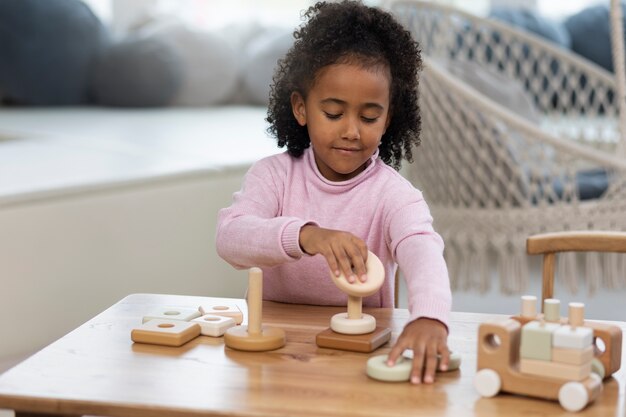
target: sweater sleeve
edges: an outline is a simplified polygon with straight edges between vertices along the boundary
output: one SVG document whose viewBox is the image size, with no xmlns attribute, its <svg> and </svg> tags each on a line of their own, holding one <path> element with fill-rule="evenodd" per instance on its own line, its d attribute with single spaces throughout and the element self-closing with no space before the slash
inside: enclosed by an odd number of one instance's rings
<svg viewBox="0 0 626 417">
<path fill-rule="evenodd" d="M 317 224 L 313 222 L 294 217 L 280 216 L 280 204 L 284 190 L 283 178 L 287 175 L 277 159 L 267 158 L 256 163 L 246 174 L 241 190 L 234 194 L 232 206 L 219 210 L 216 237 L 216 246 L 218 254 L 231 265 L 240 269 L 256 266 L 269 267 L 298 259 L 304 255 L 299 244 L 300 229 L 307 224 Z"/>
<path fill-rule="evenodd" d="M 431 216 L 427 205 L 420 191 L 414 189 L 412 193 L 403 193 L 404 197 L 389 219 L 389 233 L 391 244 L 391 249 L 406 281 L 409 299 L 410 320 L 424 317 L 439 320 L 448 327 L 452 301 L 448 272 L 443 255 L 444 244 L 442 238 L 433 229 Z"/>
</svg>

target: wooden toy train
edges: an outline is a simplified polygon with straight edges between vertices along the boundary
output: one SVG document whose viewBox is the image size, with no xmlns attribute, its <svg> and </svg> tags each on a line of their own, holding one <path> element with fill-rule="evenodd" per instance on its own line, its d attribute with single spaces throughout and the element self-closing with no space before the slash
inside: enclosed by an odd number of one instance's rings
<svg viewBox="0 0 626 417">
<path fill-rule="evenodd" d="M 474 380 L 475 389 L 484 397 L 493 397 L 501 391 L 559 401 L 563 408 L 569 411 L 579 411 L 597 398 L 602 389 L 602 379 L 610 376 L 620 368 L 621 360 L 622 331 L 617 326 L 584 320 L 584 304 L 570 302 L 568 318 L 560 318 L 560 301 L 555 299 L 544 300 L 544 314 L 536 314 L 536 297 L 525 295 L 522 299 L 522 314 L 501 322 L 484 323 L 479 326 L 478 344 L 477 373 Z"/>
</svg>

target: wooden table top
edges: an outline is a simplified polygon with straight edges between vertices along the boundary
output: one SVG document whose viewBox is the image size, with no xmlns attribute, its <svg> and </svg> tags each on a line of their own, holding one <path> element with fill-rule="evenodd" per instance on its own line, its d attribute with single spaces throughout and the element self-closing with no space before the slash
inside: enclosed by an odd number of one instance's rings
<svg viewBox="0 0 626 417">
<path fill-rule="evenodd" d="M 389 352 L 389 344 L 371 354 L 322 349 L 315 346 L 315 335 L 328 327 L 330 317 L 342 308 L 292 305 L 264 302 L 263 322 L 285 329 L 288 345 L 276 351 L 256 353 L 234 351 L 224 347 L 222 338 L 200 337 L 179 348 L 134 344 L 130 339 L 130 330 L 140 324 L 142 316 L 159 307 L 167 306 L 196 308 L 199 304 L 234 302 L 245 312 L 245 301 L 202 297 L 147 294 L 135 294 L 127 297 L 75 330 L 0 376 L 0 407 L 18 410 L 17 416 L 44 414 L 123 416 L 133 417 L 186 416 L 453 416 L 525 416 L 529 415 L 572 416 L 555 402 L 502 394 L 490 399 L 482 398 L 475 392 L 472 382 L 475 373 L 477 328 L 481 322 L 506 316 L 466 313 L 452 313 L 449 347 L 462 355 L 461 370 L 439 375 L 435 384 L 415 386 L 408 383 L 386 383 L 369 379 L 365 373 L 366 360 L 371 356 Z M 622 369 L 606 382 L 601 397 L 577 416 L 626 416 L 625 394 L 626 372 Z M 392 328 L 394 342 L 408 318 L 408 311 L 401 309 L 364 309 L 377 318 L 379 324 Z M 626 323 L 615 323 L 626 333 Z M 626 349 L 622 354 L 622 364 L 626 363 Z"/>
</svg>

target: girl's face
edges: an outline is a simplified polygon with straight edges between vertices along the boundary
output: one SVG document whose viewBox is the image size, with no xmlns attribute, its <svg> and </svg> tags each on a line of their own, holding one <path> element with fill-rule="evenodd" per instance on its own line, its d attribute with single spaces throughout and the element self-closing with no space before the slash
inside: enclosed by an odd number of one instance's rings
<svg viewBox="0 0 626 417">
<path fill-rule="evenodd" d="M 343 181 L 353 178 L 365 169 L 366 163 L 375 152 L 390 122 L 390 74 L 388 68 L 381 66 L 368 68 L 355 64 L 333 64 L 320 69 L 312 87 L 305 100 L 297 91 L 293 93 L 291 99 L 293 113 L 299 124 L 307 128 L 318 169 L 325 178 L 331 181 Z"/>
</svg>

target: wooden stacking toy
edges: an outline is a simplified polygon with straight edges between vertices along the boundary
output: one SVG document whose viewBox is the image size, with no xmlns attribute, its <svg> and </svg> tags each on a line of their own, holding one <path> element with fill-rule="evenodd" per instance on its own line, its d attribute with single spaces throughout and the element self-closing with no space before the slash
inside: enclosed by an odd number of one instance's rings
<svg viewBox="0 0 626 417">
<path fill-rule="evenodd" d="M 263 274 L 261 269 L 254 267 L 249 270 L 249 283 L 247 299 L 248 307 L 248 326 L 242 326 L 232 327 L 225 332 L 224 339 L 226 346 L 233 349 L 247 351 L 266 351 L 280 348 L 285 345 L 285 332 L 281 329 L 262 325 L 262 306 Z"/>
<path fill-rule="evenodd" d="M 387 342 L 391 336 L 390 329 L 377 326 L 375 318 L 371 315 L 362 313 L 362 298 L 376 293 L 384 283 L 385 275 L 384 268 L 379 258 L 370 251 L 366 262 L 367 275 L 368 279 L 364 283 L 359 280 L 351 284 L 344 275 L 336 276 L 331 272 L 331 278 L 337 287 L 348 295 L 347 308 L 347 313 L 340 313 L 333 316 L 330 322 L 330 328 L 316 335 L 316 343 L 320 347 L 363 352 L 371 352 Z"/>
<path fill-rule="evenodd" d="M 179 347 L 200 335 L 215 337 L 221 337 L 227 329 L 236 325 L 234 318 L 208 314 L 201 314 L 202 308 L 196 309 L 173 307 L 163 307 L 148 314 L 142 318 L 142 325 L 131 329 L 131 338 L 134 342 Z M 213 310 L 209 305 L 206 310 Z"/>
<path fill-rule="evenodd" d="M 599 396 L 602 389 L 602 378 L 620 369 L 621 337 L 620 327 L 584 321 L 584 304 L 570 302 L 568 318 L 560 317 L 560 301 L 555 299 L 544 299 L 543 314 L 537 314 L 535 297 L 525 295 L 522 299 L 522 314 L 502 322 L 484 323 L 479 326 L 477 372 L 474 381 L 475 389 L 484 397 L 491 397 L 502 391 L 554 400 L 558 400 L 561 406 L 568 411 L 580 411 Z M 602 338 L 606 348 L 602 353 L 594 345 L 595 338 Z"/>
<path fill-rule="evenodd" d="M 406 351 L 403 355 L 399 357 L 394 366 L 387 366 L 388 354 L 374 356 L 368 359 L 366 367 L 366 373 L 370 378 L 387 382 L 404 382 L 409 380 L 412 368 L 412 351 Z M 459 369 L 461 362 L 461 355 L 451 351 L 447 370 L 444 372 L 450 372 Z M 437 372 L 440 372 L 439 367 L 440 355 L 438 355 Z M 410 355 L 406 352 L 411 352 Z"/>
<path fill-rule="evenodd" d="M 131 340 L 138 343 L 143 343 L 177 347 L 184 344 L 200 335 L 201 331 L 201 327 L 196 323 L 178 320 L 173 320 L 153 319 L 146 322 L 139 327 L 131 330 Z"/>
</svg>

